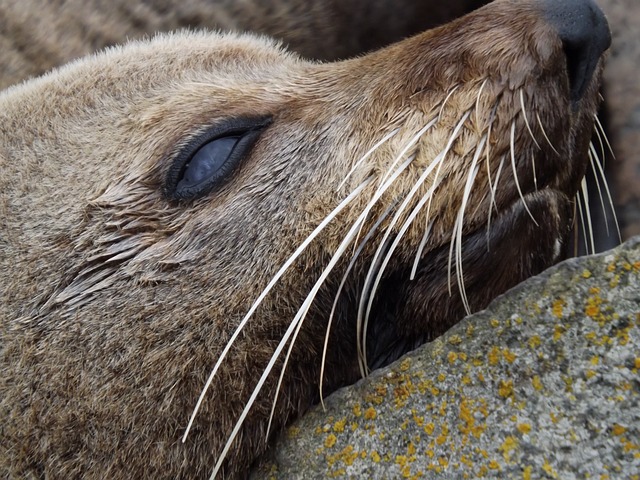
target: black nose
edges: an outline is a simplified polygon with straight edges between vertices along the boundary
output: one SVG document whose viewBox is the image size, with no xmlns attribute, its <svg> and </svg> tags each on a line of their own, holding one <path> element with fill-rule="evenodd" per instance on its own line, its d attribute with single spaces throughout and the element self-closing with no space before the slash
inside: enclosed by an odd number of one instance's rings
<svg viewBox="0 0 640 480">
<path fill-rule="evenodd" d="M 571 100 L 576 102 L 582 97 L 590 81 L 598 62 L 604 51 L 608 49 L 611 43 L 611 35 L 607 21 L 601 9 L 591 0 L 544 0 L 545 12 L 548 20 L 557 30 L 562 41 L 567 59 L 570 85 Z"/>
</svg>

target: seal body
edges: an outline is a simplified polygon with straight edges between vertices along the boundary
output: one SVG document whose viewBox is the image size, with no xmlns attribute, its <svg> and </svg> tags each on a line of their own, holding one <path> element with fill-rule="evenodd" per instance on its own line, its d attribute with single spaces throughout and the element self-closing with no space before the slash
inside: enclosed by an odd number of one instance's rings
<svg viewBox="0 0 640 480">
<path fill-rule="evenodd" d="M 482 309 L 493 297 L 558 260 L 572 221 L 574 195 L 584 174 L 597 101 L 600 55 L 607 45 L 606 38 L 579 40 L 569 52 L 566 39 L 581 36 L 562 30 L 566 18 L 544 1 L 500 1 L 442 27 L 355 59 L 325 64 L 304 61 L 263 37 L 186 32 L 128 44 L 76 62 L 0 93 L 1 335 L 0 421 L 2 477 L 16 478 L 198 478 L 215 470 L 220 476 L 241 478 L 274 433 L 320 398 L 319 385 L 325 393 L 356 380 L 363 371 L 391 361 L 420 342 L 436 337 L 468 311 Z M 182 438 L 203 387 L 209 384 L 184 443 Z M 592 12 L 599 19 L 590 2 L 574 2 Z M 209 150 L 222 164 L 201 158 Z M 586 61 L 583 49 L 597 52 Z"/>
</svg>

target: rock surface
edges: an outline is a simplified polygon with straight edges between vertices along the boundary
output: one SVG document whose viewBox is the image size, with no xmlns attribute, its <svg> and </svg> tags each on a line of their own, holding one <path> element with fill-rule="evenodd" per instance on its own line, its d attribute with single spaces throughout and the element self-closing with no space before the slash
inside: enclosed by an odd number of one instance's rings
<svg viewBox="0 0 640 480">
<path fill-rule="evenodd" d="M 442 337 L 351 387 L 339 391 L 325 400 L 326 412 L 319 405 L 286 431 L 251 478 L 502 478 L 637 478 L 640 471 L 640 236 L 614 250 L 597 256 L 571 259 L 522 284 L 494 301 L 487 310 L 466 318 Z"/>
</svg>

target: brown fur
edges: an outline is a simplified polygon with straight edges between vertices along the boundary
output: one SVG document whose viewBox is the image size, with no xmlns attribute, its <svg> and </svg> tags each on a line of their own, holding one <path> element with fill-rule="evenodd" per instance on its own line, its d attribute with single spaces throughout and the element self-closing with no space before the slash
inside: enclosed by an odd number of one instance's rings
<svg viewBox="0 0 640 480">
<path fill-rule="evenodd" d="M 431 205 L 432 232 L 415 282 L 409 281 L 409 271 L 424 230 L 425 214 L 418 217 L 391 263 L 376 301 L 371 328 L 385 338 L 433 338 L 464 314 L 454 278 L 452 298 L 447 289 L 447 262 L 450 240 L 472 157 L 495 107 L 488 160 L 482 160 L 463 225 L 465 281 L 472 311 L 483 308 L 492 297 L 557 260 L 555 244 L 566 236 L 572 213 L 572 198 L 587 165 L 584 158 L 596 110 L 597 77 L 575 111 L 570 105 L 562 43 L 532 2 L 499 1 L 463 19 L 360 58 L 329 64 L 308 63 L 262 38 L 185 33 L 127 45 L 72 64 L 0 94 L 0 152 L 1 286 L 0 471 L 3 477 L 92 478 L 193 478 L 208 474 L 276 345 L 320 273 L 401 149 L 433 117 L 440 120 L 410 151 L 416 158 L 371 213 L 369 227 L 395 198 L 403 199 L 425 167 L 443 149 L 464 112 L 472 111 L 441 170 L 441 182 Z M 229 182 L 204 198 L 186 204 L 166 199 L 165 181 L 174 154 L 202 129 L 231 117 L 272 117 L 272 122 Z M 317 400 L 320 359 L 329 310 L 346 264 L 343 260 L 320 291 L 294 347 L 276 410 L 275 432 Z M 228 355 L 185 444 L 179 441 L 207 375 L 237 324 L 284 261 L 340 200 L 372 174 L 375 182 L 315 240 L 262 304 Z M 354 304 L 376 245 L 374 240 L 357 262 L 340 302 L 328 353 L 325 393 L 357 379 Z M 279 370 L 275 370 L 249 415 L 225 463 L 225 475 L 239 478 L 267 444 L 264 432 Z M 490 201 L 488 171 L 495 180 L 501 157 L 509 152 L 509 127 L 516 121 L 519 181 L 538 226 L 528 219 L 507 162 L 498 185 L 490 232 L 485 231 Z M 537 112 L 558 156 L 545 141 L 539 125 L 531 124 L 541 149 L 532 141 L 520 114 L 519 93 L 522 89 L 529 112 Z M 384 135 L 397 128 L 399 133 L 379 149 L 338 189 L 352 165 Z M 530 157 L 535 154 L 539 191 L 535 191 Z M 419 190 L 426 193 L 432 177 Z"/>
<path fill-rule="evenodd" d="M 125 0 L 67 0 L 59 2 L 44 0 L 4 0 L 0 6 L 0 90 L 29 76 L 38 75 L 56 66 L 110 45 L 162 31 L 184 28 L 217 28 L 228 31 L 261 33 L 281 39 L 290 49 L 310 58 L 332 60 L 348 57 L 383 46 L 456 17 L 486 2 L 486 0 L 458 0 L 454 2 L 399 0 L 308 0 L 301 2 L 282 0 L 239 1 L 235 0 L 155 0 L 140 2 Z"/>
</svg>

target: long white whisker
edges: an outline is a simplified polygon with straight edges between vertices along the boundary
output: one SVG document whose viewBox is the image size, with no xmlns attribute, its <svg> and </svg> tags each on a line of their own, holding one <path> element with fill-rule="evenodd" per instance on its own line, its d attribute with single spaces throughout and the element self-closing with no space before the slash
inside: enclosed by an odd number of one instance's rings
<svg viewBox="0 0 640 480">
<path fill-rule="evenodd" d="M 483 137 L 480 141 L 470 167 L 468 176 L 457 220 L 458 225 L 456 243 L 456 271 L 459 289 L 466 313 L 470 315 L 471 311 L 465 287 L 462 264 L 462 237 L 464 221 L 464 215 L 470 196 L 479 168 L 478 161 L 484 147 L 484 143 L 487 137 Z"/>
<path fill-rule="evenodd" d="M 424 205 L 429 201 L 437 187 L 439 186 L 439 182 L 436 182 L 430 187 L 425 195 L 421 199 L 401 227 L 398 233 L 387 252 L 377 272 L 368 300 L 363 332 L 366 340 L 366 335 L 369 315 L 372 307 L 373 302 L 379 283 L 390 260 L 393 254 L 406 232 L 417 216 Z M 419 181 L 415 184 L 420 185 L 424 182 L 418 184 Z M 366 356 L 366 349 L 364 353 Z"/>
<path fill-rule="evenodd" d="M 219 357 L 210 374 L 193 411 L 187 427 L 183 436 L 182 441 L 184 443 L 193 424 L 195 418 L 201 406 L 205 396 L 218 370 L 233 344 L 248 321 L 261 303 L 273 287 L 293 263 L 304 251 L 308 246 L 340 212 L 354 200 L 373 181 L 373 177 L 369 177 L 343 200 L 339 204 L 313 231 L 301 245 L 296 250 L 274 276 L 258 298 L 253 304 L 232 335 Z"/>
<path fill-rule="evenodd" d="M 364 219 L 369 212 L 375 203 L 379 200 L 389 187 L 408 166 L 413 160 L 413 157 L 408 157 L 398 168 L 392 175 L 374 194 L 372 198 L 363 211 Z M 360 358 L 362 345 L 357 341 L 358 355 L 359 360 Z M 357 334 L 359 339 L 359 333 L 360 325 L 361 324 L 357 323 Z"/>
<path fill-rule="evenodd" d="M 366 375 L 368 369 L 366 358 L 366 335 L 369 315 L 375 294 L 376 284 L 373 285 L 373 289 L 369 289 L 373 275 L 373 265 L 375 265 L 384 245 L 392 230 L 409 203 L 413 198 L 418 190 L 424 183 L 426 179 L 437 166 L 439 171 L 440 166 L 457 138 L 464 124 L 470 115 L 470 111 L 467 111 L 463 116 L 454 129 L 445 147 L 424 171 L 419 179 L 406 197 L 391 221 L 376 252 L 373 257 L 372 266 L 369 270 L 365 279 L 365 287 L 362 292 L 371 291 L 363 321 L 365 295 L 361 296 L 359 304 L 357 320 L 357 326 L 362 325 L 362 331 L 358 330 L 358 339 L 361 346 L 362 356 L 359 358 L 362 363 L 361 372 Z"/>
<path fill-rule="evenodd" d="M 596 135 L 600 149 L 600 151 L 601 155 L 597 158 L 600 158 L 603 163 L 606 156 L 606 153 L 603 139 L 601 134 L 598 128 L 594 126 L 594 131 Z"/>
<path fill-rule="evenodd" d="M 400 161 L 408 152 L 420 139 L 438 120 L 438 118 L 435 118 L 430 121 L 410 139 L 406 146 L 403 148 L 392 163 L 387 172 L 383 177 L 380 183 L 384 184 L 388 178 L 389 175 Z"/>
<path fill-rule="evenodd" d="M 547 142 L 551 148 L 556 154 L 560 156 L 560 154 L 556 148 L 555 148 L 550 139 L 546 133 L 539 115 L 536 111 L 536 116 L 542 133 Z"/>
<path fill-rule="evenodd" d="M 525 105 L 523 91 L 522 89 L 519 89 L 521 108 L 525 124 L 530 135 L 535 144 L 538 148 L 538 149 L 542 149 L 541 148 L 534 135 L 528 120 L 525 108 Z"/>
<path fill-rule="evenodd" d="M 288 347 L 280 373 L 276 388 L 265 436 L 267 439 L 269 434 L 284 376 L 295 342 L 313 301 L 319 289 L 328 276 L 327 269 L 331 270 L 335 266 L 350 243 L 357 236 L 360 225 L 354 223 L 352 227 L 344 238 L 340 246 L 319 278 L 304 303 L 297 313 L 294 322 L 298 319 L 298 324 L 294 332 Z M 255 388 L 259 389 L 263 386 L 259 383 Z M 361 222 L 364 222 L 367 218 L 361 217 Z"/>
<path fill-rule="evenodd" d="M 337 189 L 339 191 L 344 185 L 357 168 L 373 154 L 376 150 L 399 132 L 399 128 L 397 128 L 386 135 L 369 150 L 356 162 L 339 185 Z"/>
<path fill-rule="evenodd" d="M 622 239 L 621 234 L 617 217 L 614 204 L 611 195 L 605 173 L 602 166 L 600 162 L 596 161 L 595 163 L 603 184 L 605 192 L 606 193 L 613 217 L 617 232 L 618 236 L 618 239 L 621 243 Z"/>
<path fill-rule="evenodd" d="M 588 237 L 591 243 L 591 253 L 596 254 L 595 245 L 593 232 L 593 228 L 589 203 L 588 187 L 587 185 L 586 178 L 583 178 L 581 182 L 581 190 L 583 195 L 584 203 L 585 215 L 587 222 L 589 237 Z M 585 236 L 585 243 L 587 239 Z M 589 253 L 588 248 L 587 249 L 587 253 Z"/>
<path fill-rule="evenodd" d="M 212 473 L 211 478 L 213 480 L 221 467 L 223 461 L 244 422 L 249 411 L 253 405 L 265 382 L 268 376 L 271 372 L 279 356 L 292 335 L 300 330 L 300 325 L 304 320 L 313 301 L 326 279 L 340 259 L 342 255 L 355 236 L 361 224 L 365 220 L 368 215 L 369 211 L 363 211 L 356 221 L 353 224 L 331 259 L 309 293 L 284 335 L 271 358 L 245 406 L 232 432 L 229 437 Z M 295 337 L 292 340 L 294 343 Z"/>
<path fill-rule="evenodd" d="M 501 158 L 500 163 L 497 170 L 495 179 L 494 184 L 494 188 L 491 189 L 491 196 L 489 204 L 489 208 L 487 224 L 487 243 L 489 243 L 489 238 L 491 223 L 492 210 L 492 206 L 495 206 L 496 212 L 498 212 L 498 208 L 495 200 L 498 184 L 505 160 L 504 154 Z"/>
<path fill-rule="evenodd" d="M 594 181 L 597 189 L 602 211 L 606 232 L 607 238 L 610 234 L 608 224 L 606 208 L 605 206 L 603 193 L 600 184 L 600 180 L 598 176 L 598 172 L 595 164 L 597 157 L 593 143 L 591 142 L 589 146 L 588 158 L 589 158 L 591 169 L 592 167 Z"/>
<path fill-rule="evenodd" d="M 486 85 L 489 79 L 485 79 L 481 85 L 478 91 L 478 94 L 476 99 L 475 108 L 475 116 L 476 124 L 479 128 L 480 122 L 479 113 L 480 107 L 479 109 L 481 94 Z"/>
<path fill-rule="evenodd" d="M 515 122 L 512 122 L 510 139 L 511 161 L 512 169 L 514 177 L 515 184 L 517 188 L 519 195 L 522 200 L 525 209 L 536 226 L 539 226 L 538 222 L 536 221 L 528 207 L 527 203 L 523 196 L 521 188 L 519 184 L 516 166 L 515 157 Z"/>
<path fill-rule="evenodd" d="M 319 386 L 320 401 L 322 405 L 323 409 L 325 409 L 323 394 L 323 386 L 325 366 L 330 332 L 338 301 L 347 279 L 357 260 L 364 248 L 373 235 L 395 207 L 398 202 L 393 202 L 371 228 L 354 253 L 344 274 L 334 299 L 327 326 L 323 348 Z"/>
<path fill-rule="evenodd" d="M 438 119 L 442 117 L 442 114 L 445 107 L 447 103 L 450 98 L 459 87 L 459 85 L 456 85 L 456 86 L 452 88 L 445 98 L 442 104 L 437 117 Z"/>
<path fill-rule="evenodd" d="M 433 221 L 428 221 L 428 214 L 427 217 L 427 224 L 422 238 L 418 248 L 416 254 L 410 276 L 410 280 L 414 280 L 416 275 L 419 264 L 420 259 L 422 256 L 424 248 L 428 240 L 433 225 Z"/>
<path fill-rule="evenodd" d="M 594 117 L 597 127 L 600 131 L 611 154 L 613 159 L 615 159 L 615 155 L 611 145 L 604 129 L 597 115 L 594 116 Z M 604 156 L 603 159 L 604 161 Z"/>
<path fill-rule="evenodd" d="M 583 201 L 581 192 L 577 192 L 575 198 L 576 198 L 577 208 L 579 215 L 583 238 L 584 240 L 585 250 L 588 255 L 589 252 L 589 247 L 588 238 L 585 219 L 582 205 Z M 576 255 L 578 254 L 577 247 L 574 253 Z"/>
</svg>

